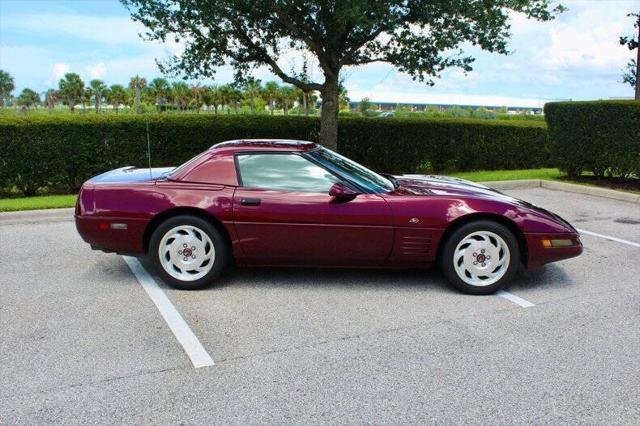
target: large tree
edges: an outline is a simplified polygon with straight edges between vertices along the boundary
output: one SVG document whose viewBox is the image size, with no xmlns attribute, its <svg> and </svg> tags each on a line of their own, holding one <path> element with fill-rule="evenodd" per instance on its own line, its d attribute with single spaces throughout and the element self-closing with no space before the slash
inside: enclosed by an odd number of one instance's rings
<svg viewBox="0 0 640 426">
<path fill-rule="evenodd" d="M 67 102 L 72 112 L 75 110 L 75 104 L 79 101 L 83 100 L 85 89 L 84 83 L 78 74 L 74 73 L 67 73 L 59 82 L 59 93 Z"/>
<path fill-rule="evenodd" d="M 0 70 L 0 107 L 4 107 L 10 98 L 12 93 L 15 88 L 14 80 L 12 76 L 7 72 L 3 70 Z"/>
<path fill-rule="evenodd" d="M 509 36 L 509 12 L 516 11 L 539 20 L 550 20 L 561 7 L 551 8 L 551 0 L 208 0 L 120 0 L 130 9 L 133 19 L 147 26 L 146 38 L 153 40 L 182 40 L 185 52 L 160 66 L 166 72 L 183 73 L 192 78 L 212 77 L 216 67 L 231 64 L 239 74 L 246 74 L 251 68 L 266 66 L 284 81 L 306 91 L 319 90 L 322 97 L 320 143 L 333 148 L 337 146 L 338 104 L 340 73 L 344 68 L 376 62 L 388 62 L 417 79 L 429 83 L 447 67 L 459 67 L 469 72 L 473 60 L 458 48 L 463 43 L 476 45 L 490 52 L 506 53 Z M 281 55 L 291 49 L 308 52 L 315 57 L 324 77 L 322 82 L 304 81 L 294 72 L 287 71 L 277 62 Z"/>
<path fill-rule="evenodd" d="M 631 13 L 626 16 L 635 18 L 634 26 L 637 30 L 637 35 L 620 37 L 620 44 L 625 45 L 632 51 L 635 49 L 637 58 L 630 61 L 627 65 L 627 69 L 623 75 L 623 81 L 632 85 L 635 89 L 635 99 L 640 101 L 640 84 L 637 83 L 640 79 L 640 10 L 636 13 Z"/>
</svg>

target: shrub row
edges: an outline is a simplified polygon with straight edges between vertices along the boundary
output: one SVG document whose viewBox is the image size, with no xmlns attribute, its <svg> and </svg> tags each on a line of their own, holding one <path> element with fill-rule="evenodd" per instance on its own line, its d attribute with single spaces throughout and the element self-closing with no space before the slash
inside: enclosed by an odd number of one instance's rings
<svg viewBox="0 0 640 426">
<path fill-rule="evenodd" d="M 545 108 L 545 115 L 548 124 L 555 164 L 570 176 L 578 176 L 584 171 L 593 172 L 597 177 L 614 176 L 627 177 L 633 175 L 640 178 L 640 101 L 593 101 L 546 103 Z"/>
<path fill-rule="evenodd" d="M 0 187 L 16 187 L 28 195 L 47 185 L 63 185 L 71 191 L 77 190 L 84 180 L 101 172 L 126 165 L 144 166 L 148 164 L 146 143 L 148 125 L 153 167 L 178 165 L 217 142 L 245 138 L 279 138 L 318 140 L 319 121 L 317 117 L 230 116 L 205 114 L 159 115 L 0 116 Z M 395 173 L 461 171 L 479 169 L 507 169 L 537 167 L 549 165 L 549 147 L 545 123 L 439 119 L 424 120 L 379 118 L 340 118 L 339 149 L 343 154 L 376 170 Z"/>
</svg>

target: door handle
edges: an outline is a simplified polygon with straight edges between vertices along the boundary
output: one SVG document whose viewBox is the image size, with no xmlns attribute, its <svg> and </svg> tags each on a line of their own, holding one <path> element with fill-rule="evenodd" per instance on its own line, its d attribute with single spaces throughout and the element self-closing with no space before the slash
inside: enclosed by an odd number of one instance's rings
<svg viewBox="0 0 640 426">
<path fill-rule="evenodd" d="M 259 206 L 261 203 L 261 199 L 257 198 L 242 198 L 240 202 L 242 206 Z"/>
</svg>

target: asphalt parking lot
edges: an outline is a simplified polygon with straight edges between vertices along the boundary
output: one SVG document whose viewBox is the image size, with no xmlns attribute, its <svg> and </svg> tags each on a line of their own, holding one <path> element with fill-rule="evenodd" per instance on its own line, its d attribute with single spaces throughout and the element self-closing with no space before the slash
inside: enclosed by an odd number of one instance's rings
<svg viewBox="0 0 640 426">
<path fill-rule="evenodd" d="M 523 275 L 503 296 L 465 296 L 450 289 L 438 271 L 410 271 L 250 269 L 232 271 L 214 288 L 195 292 L 176 291 L 159 282 L 162 291 L 153 299 L 122 256 L 91 251 L 76 233 L 71 217 L 50 221 L 0 218 L 1 275 L 0 280 L 0 424 L 157 423 L 490 423 L 494 424 L 539 423 L 640 424 L 640 206 L 630 203 L 537 188 L 506 192 L 550 209 L 572 222 L 578 229 L 620 239 L 616 241 L 584 233 L 585 254 Z M 182 345 L 156 304 L 164 294 L 193 335 Z M 215 363 L 195 368 L 189 353 L 201 350 Z"/>
</svg>

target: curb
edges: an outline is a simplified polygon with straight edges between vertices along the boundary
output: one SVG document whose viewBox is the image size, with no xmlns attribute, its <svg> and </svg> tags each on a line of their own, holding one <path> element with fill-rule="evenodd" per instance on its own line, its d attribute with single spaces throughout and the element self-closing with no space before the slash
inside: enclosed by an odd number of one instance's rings
<svg viewBox="0 0 640 426">
<path fill-rule="evenodd" d="M 30 210 L 26 211 L 4 212 L 0 212 L 0 225 L 5 224 L 20 224 L 44 222 L 59 222 L 74 221 L 74 208 L 60 208 L 58 209 Z"/>
<path fill-rule="evenodd" d="M 536 179 L 530 180 L 497 181 L 489 182 L 483 182 L 482 184 L 498 190 L 524 189 L 537 188 L 543 188 L 553 190 L 611 199 L 638 204 L 640 204 L 640 194 L 636 194 L 603 188 L 575 184 L 555 181 Z"/>
</svg>

